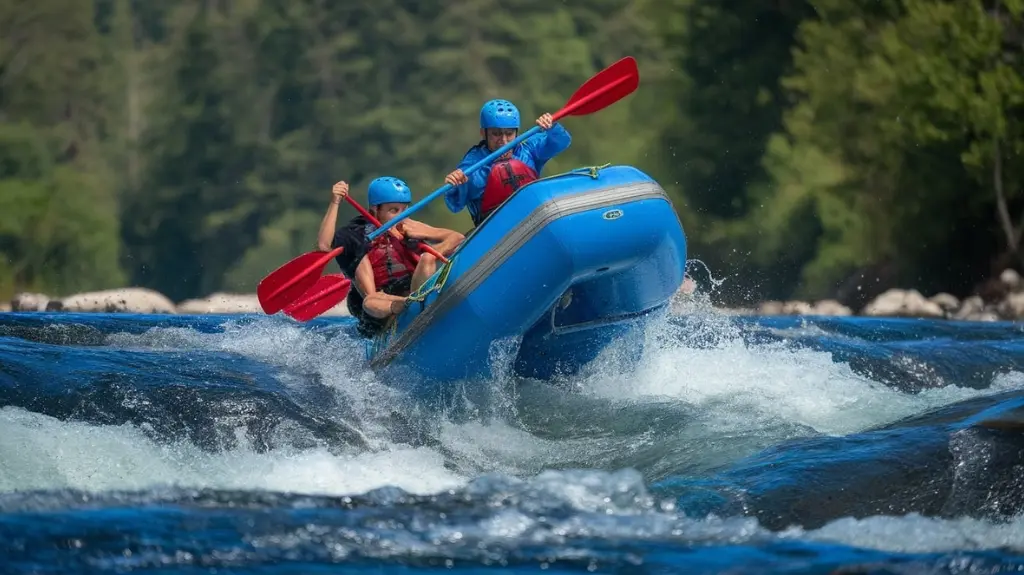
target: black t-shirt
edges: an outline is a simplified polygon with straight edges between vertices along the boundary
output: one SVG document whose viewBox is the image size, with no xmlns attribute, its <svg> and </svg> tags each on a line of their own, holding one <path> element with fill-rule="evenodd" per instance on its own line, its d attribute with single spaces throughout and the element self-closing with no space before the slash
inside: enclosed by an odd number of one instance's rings
<svg viewBox="0 0 1024 575">
<path fill-rule="evenodd" d="M 367 235 L 374 230 L 374 226 L 360 214 L 351 220 L 343 227 L 337 229 L 331 244 L 331 249 L 343 247 L 343 251 L 334 258 L 336 262 L 344 275 L 353 282 L 346 300 L 350 314 L 362 322 L 364 319 L 362 311 L 362 304 L 363 298 L 354 284 L 357 267 L 366 252 L 368 246 Z"/>
<path fill-rule="evenodd" d="M 345 226 L 337 230 L 332 241 L 331 248 L 343 247 L 344 249 L 335 259 L 343 274 L 355 283 L 356 269 L 368 250 L 370 244 L 366 237 L 377 228 L 363 216 L 359 215 L 350 220 Z M 347 299 L 349 312 L 355 317 L 359 318 L 361 322 L 371 321 L 378 321 L 362 314 L 362 304 L 363 298 L 354 284 L 350 289 Z M 408 291 L 410 278 L 406 277 L 403 281 L 394 282 L 394 285 L 377 286 L 377 289 L 396 295 L 404 291 Z M 418 239 L 405 242 L 410 249 L 419 244 Z"/>
<path fill-rule="evenodd" d="M 369 248 L 369 242 L 366 237 L 377 228 L 362 216 L 359 215 L 350 220 L 345 226 L 337 230 L 332 241 L 331 248 L 343 247 L 344 249 L 335 259 L 345 276 L 354 282 L 357 267 Z M 408 239 L 404 242 L 408 249 L 415 250 L 419 248 L 421 241 Z"/>
<path fill-rule="evenodd" d="M 367 237 L 376 227 L 361 215 L 350 220 L 345 226 L 337 230 L 332 241 L 331 248 L 343 247 L 344 249 L 335 259 L 345 276 L 354 282 L 357 267 L 366 252 L 368 245 Z"/>
</svg>

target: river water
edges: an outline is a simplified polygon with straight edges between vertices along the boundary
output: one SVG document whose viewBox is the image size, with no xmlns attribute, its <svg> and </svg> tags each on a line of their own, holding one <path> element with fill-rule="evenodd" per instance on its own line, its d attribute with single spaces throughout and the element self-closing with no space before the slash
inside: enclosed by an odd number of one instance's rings
<svg viewBox="0 0 1024 575">
<path fill-rule="evenodd" d="M 467 382 L 428 400 L 410 397 L 369 372 L 349 318 L 322 319 L 301 325 L 282 317 L 0 313 L 0 557 L 6 573 L 270 573 L 467 571 L 665 573 L 988 573 L 1024 570 L 1024 338 L 1021 324 L 861 318 L 737 317 L 697 305 L 652 326 L 642 341 L 624 342 L 578 376 L 554 382 L 527 381 L 505 375 L 488 382 Z M 615 359 L 634 345 L 644 345 L 640 366 L 625 371 Z M 512 351 L 497 348 L 493 356 L 500 373 Z"/>
</svg>

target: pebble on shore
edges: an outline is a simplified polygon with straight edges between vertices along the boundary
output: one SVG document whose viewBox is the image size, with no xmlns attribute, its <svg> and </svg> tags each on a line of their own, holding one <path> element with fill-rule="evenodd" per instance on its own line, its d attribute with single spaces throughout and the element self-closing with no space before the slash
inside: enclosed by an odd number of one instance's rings
<svg viewBox="0 0 1024 575">
<path fill-rule="evenodd" d="M 977 321 L 1024 320 L 1024 281 L 1016 271 L 1007 268 L 997 280 L 1000 297 L 993 301 L 986 301 L 977 294 L 961 300 L 948 293 L 939 293 L 927 298 L 915 289 L 891 289 L 881 294 L 857 312 L 835 300 L 827 299 L 814 302 L 796 301 L 765 301 L 753 309 L 724 309 L 725 313 L 747 315 L 807 315 L 929 318 Z M 23 292 L 15 295 L 9 303 L 0 303 L 0 312 L 13 311 L 125 312 L 131 313 L 204 314 L 263 314 L 256 295 L 218 292 L 203 298 L 186 300 L 177 304 L 158 292 L 144 288 L 131 287 L 76 294 L 64 298 L 52 299 L 45 294 Z M 696 285 L 691 278 L 685 278 L 679 296 L 686 298 L 694 296 Z M 322 316 L 349 316 L 347 305 L 342 302 Z"/>
<path fill-rule="evenodd" d="M 892 288 L 882 293 L 856 312 L 834 300 L 823 300 L 816 302 L 788 301 L 767 301 L 760 304 L 754 309 L 740 310 L 735 313 L 755 315 L 816 315 L 920 318 L 947 319 L 969 321 L 1011 321 L 1024 320 L 1024 282 L 1016 270 L 1006 269 L 995 282 L 999 284 L 998 288 L 989 290 L 1001 294 L 996 300 L 985 301 L 980 295 L 972 295 L 962 300 L 948 293 L 939 293 L 927 298 L 917 290 Z"/>
<path fill-rule="evenodd" d="M 793 315 L 891 317 L 945 319 L 969 321 L 1015 321 L 1024 320 L 1024 281 L 1014 269 L 1006 269 L 999 277 L 988 282 L 985 299 L 980 295 L 972 295 L 962 300 L 948 293 L 939 293 L 927 298 L 917 290 L 893 288 L 884 292 L 858 310 L 854 310 L 833 299 L 827 299 L 811 302 L 795 300 L 783 301 L 763 301 L 753 308 L 721 308 L 723 312 L 732 315 Z M 680 291 L 680 295 L 684 300 L 694 292 L 692 281 L 688 277 Z"/>
<path fill-rule="evenodd" d="M 151 313 L 160 314 L 262 314 L 263 312 L 256 295 L 217 292 L 204 298 L 186 300 L 177 304 L 158 292 L 145 288 L 132 287 L 81 293 L 53 300 L 45 294 L 31 293 L 19 293 L 12 298 L 8 311 L 41 311 Z M 342 302 L 326 312 L 322 316 L 349 316 L 346 304 Z"/>
</svg>

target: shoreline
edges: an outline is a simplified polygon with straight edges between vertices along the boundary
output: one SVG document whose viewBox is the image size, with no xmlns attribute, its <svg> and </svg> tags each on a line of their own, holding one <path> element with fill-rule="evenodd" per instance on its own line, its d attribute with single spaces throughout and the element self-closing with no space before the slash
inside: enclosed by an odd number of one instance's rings
<svg viewBox="0 0 1024 575">
<path fill-rule="evenodd" d="M 260 314 L 264 314 L 256 293 L 215 292 L 205 297 L 185 300 L 177 304 L 164 295 L 152 289 L 139 287 L 127 287 L 79 293 L 64 297 L 52 297 L 46 294 L 27 292 L 18 293 L 7 302 L 0 302 L 0 312 L 56 312 L 109 313 L 143 313 L 179 315 Z M 344 300 L 319 317 L 350 316 Z"/>
<path fill-rule="evenodd" d="M 765 316 L 813 316 L 941 319 L 973 322 L 1024 321 L 1024 279 L 1014 269 L 1006 269 L 988 285 L 985 297 L 977 293 L 961 299 L 949 293 L 941 292 L 928 296 L 913 288 L 890 288 L 856 310 L 834 299 L 825 299 L 813 301 L 791 300 L 765 300 L 750 308 L 733 308 L 712 305 L 716 309 L 732 315 Z M 688 278 L 689 286 L 685 282 L 681 292 L 692 294 L 694 285 Z"/>
<path fill-rule="evenodd" d="M 763 301 L 751 308 L 736 308 L 711 304 L 711 309 L 729 315 L 762 316 L 825 316 L 892 317 L 978 321 L 1024 321 L 1024 278 L 1009 268 L 1003 272 L 996 282 L 996 288 L 984 299 L 979 295 L 973 295 L 961 300 L 948 293 L 939 293 L 926 297 L 914 288 L 894 288 L 887 290 L 857 311 L 833 299 L 813 301 Z M 148 288 L 127 287 L 123 288 L 81 293 L 55 298 L 42 293 L 20 292 L 8 301 L 0 301 L 0 312 L 51 312 L 144 313 L 184 315 L 264 314 L 255 293 L 215 292 L 205 297 L 186 300 L 176 304 L 164 295 Z M 671 305 L 674 312 L 698 298 L 707 298 L 706 294 L 697 291 L 693 279 L 687 278 Z M 350 317 L 346 305 L 343 301 L 319 317 Z"/>
</svg>

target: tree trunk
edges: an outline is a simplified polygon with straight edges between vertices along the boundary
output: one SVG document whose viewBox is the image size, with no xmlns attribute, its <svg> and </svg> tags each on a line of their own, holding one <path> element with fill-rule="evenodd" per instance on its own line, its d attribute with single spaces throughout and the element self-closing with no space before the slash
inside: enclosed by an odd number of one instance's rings
<svg viewBox="0 0 1024 575">
<path fill-rule="evenodd" d="M 997 211 L 1007 244 L 1007 253 L 1015 255 L 1018 253 L 1018 248 L 1020 237 L 1020 229 L 1015 229 L 1010 217 L 1008 206 L 1004 192 L 1003 183 L 1001 153 L 1001 148 L 998 137 L 994 142 L 993 182 L 997 203 Z"/>
</svg>

